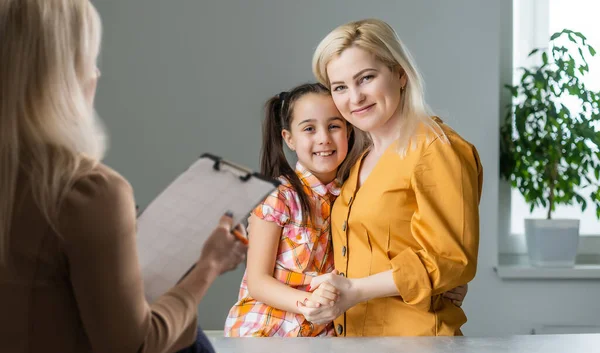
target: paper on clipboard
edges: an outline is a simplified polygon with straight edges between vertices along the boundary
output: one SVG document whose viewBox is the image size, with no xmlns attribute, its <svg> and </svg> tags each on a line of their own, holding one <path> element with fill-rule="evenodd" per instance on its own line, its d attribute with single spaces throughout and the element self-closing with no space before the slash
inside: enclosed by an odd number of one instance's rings
<svg viewBox="0 0 600 353">
<path fill-rule="evenodd" d="M 157 198 L 152 201 L 139 217 L 137 223 L 137 244 L 146 298 L 150 303 L 173 287 L 198 259 L 205 241 L 217 225 L 220 218 L 227 210 L 233 212 L 234 225 L 244 221 L 253 208 L 263 200 L 277 187 L 278 183 L 210 154 L 205 154 L 194 163 L 168 186 Z"/>
</svg>

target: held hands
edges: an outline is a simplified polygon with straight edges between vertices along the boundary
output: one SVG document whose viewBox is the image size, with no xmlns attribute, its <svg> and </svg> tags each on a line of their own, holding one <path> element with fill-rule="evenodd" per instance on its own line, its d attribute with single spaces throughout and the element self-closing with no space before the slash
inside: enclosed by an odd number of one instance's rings
<svg viewBox="0 0 600 353">
<path fill-rule="evenodd" d="M 334 272 L 316 277 L 312 280 L 309 288 L 314 290 L 304 303 L 297 303 L 298 309 L 310 323 L 324 324 L 332 321 L 358 302 L 356 293 L 352 285 L 352 280 L 345 278 L 347 277 L 340 276 L 335 269 Z"/>
<path fill-rule="evenodd" d="M 247 246 L 240 241 L 236 236 L 232 234 L 232 224 L 233 220 L 230 214 L 222 216 L 217 227 L 213 231 L 204 244 L 200 258 L 198 262 L 202 262 L 206 261 L 216 271 L 218 275 L 236 268 L 238 264 L 244 260 L 247 252 Z M 243 226 L 239 225 L 234 229 L 246 238 L 246 232 Z"/>
<path fill-rule="evenodd" d="M 317 288 L 312 291 L 303 304 L 310 307 L 333 306 L 337 300 L 339 295 L 339 291 L 333 286 L 327 282 L 319 284 Z M 309 292 L 312 288 L 313 289 L 310 285 L 308 288 Z"/>
</svg>

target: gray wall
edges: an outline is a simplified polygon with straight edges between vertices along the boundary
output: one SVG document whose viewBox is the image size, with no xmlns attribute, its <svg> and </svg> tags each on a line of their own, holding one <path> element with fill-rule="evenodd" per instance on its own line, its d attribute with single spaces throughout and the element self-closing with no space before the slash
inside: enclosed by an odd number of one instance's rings
<svg viewBox="0 0 600 353">
<path fill-rule="evenodd" d="M 192 161 L 203 152 L 210 151 L 254 168 L 258 166 L 262 105 L 269 96 L 299 83 L 313 80 L 310 68 L 312 52 L 322 37 L 339 24 L 367 17 L 378 17 L 390 23 L 411 50 L 426 80 L 428 101 L 443 118 L 479 149 L 485 170 L 484 194 L 481 204 L 481 241 L 478 272 L 464 306 L 469 320 L 463 331 L 469 335 L 527 334 L 532 328 L 541 324 L 600 324 L 597 296 L 600 286 L 597 281 L 502 281 L 492 272 L 497 260 L 498 229 L 506 228 L 506 211 L 499 218 L 498 127 L 502 96 L 501 87 L 511 76 L 511 0 L 438 0 L 324 1 L 308 0 L 284 1 L 114 0 L 95 0 L 104 22 L 104 38 L 101 59 L 102 75 L 96 105 L 111 132 L 111 148 L 105 162 L 126 176 L 134 187 L 138 203 L 143 207 Z M 226 313 L 236 299 L 242 269 L 219 278 L 200 306 L 200 323 L 207 329 L 221 329 Z"/>
</svg>

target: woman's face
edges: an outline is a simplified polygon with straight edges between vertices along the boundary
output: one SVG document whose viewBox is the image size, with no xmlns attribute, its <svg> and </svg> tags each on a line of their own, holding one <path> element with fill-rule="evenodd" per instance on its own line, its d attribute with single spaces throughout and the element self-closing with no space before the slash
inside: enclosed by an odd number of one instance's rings
<svg viewBox="0 0 600 353">
<path fill-rule="evenodd" d="M 329 62 L 326 68 L 333 99 L 337 108 L 345 119 L 358 128 L 369 133 L 386 132 L 393 128 L 399 116 L 398 112 L 401 98 L 401 89 L 406 83 L 406 77 L 402 71 L 398 72 L 392 70 L 368 51 L 357 47 L 350 47 Z"/>
</svg>

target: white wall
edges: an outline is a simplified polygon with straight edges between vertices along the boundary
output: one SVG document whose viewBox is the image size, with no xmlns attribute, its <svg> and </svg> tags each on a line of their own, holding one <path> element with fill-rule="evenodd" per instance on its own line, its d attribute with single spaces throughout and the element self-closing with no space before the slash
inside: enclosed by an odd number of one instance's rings
<svg viewBox="0 0 600 353">
<path fill-rule="evenodd" d="M 211 1 L 189 0 L 95 0 L 105 27 L 97 108 L 111 132 L 112 143 L 106 162 L 124 175 L 134 186 L 138 203 L 143 207 L 192 161 L 203 152 L 210 151 L 254 168 L 258 167 L 262 105 L 268 97 L 299 83 L 313 80 L 310 68 L 312 52 L 322 37 L 339 24 L 367 17 L 378 17 L 390 23 L 411 50 L 426 80 L 428 101 L 445 120 L 479 149 L 485 172 L 484 192 L 481 204 L 481 242 L 478 273 L 464 305 L 469 320 L 464 329 L 466 335 L 526 334 L 540 324 L 600 324 L 598 297 L 600 285 L 597 281 L 501 281 L 492 271 L 497 261 L 498 229 L 506 229 L 505 216 L 499 217 L 498 130 L 503 85 L 511 76 L 511 0 L 422 0 L 338 1 L 228 0 Z M 242 272 L 238 270 L 219 279 L 200 306 L 200 323 L 207 329 L 221 329 L 226 313 L 235 300 Z"/>
</svg>

